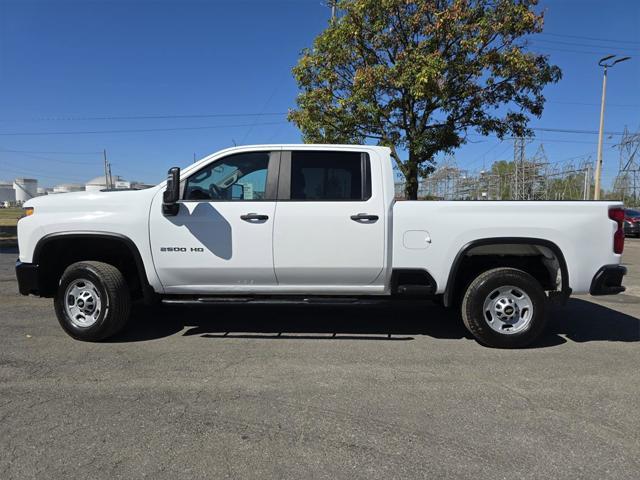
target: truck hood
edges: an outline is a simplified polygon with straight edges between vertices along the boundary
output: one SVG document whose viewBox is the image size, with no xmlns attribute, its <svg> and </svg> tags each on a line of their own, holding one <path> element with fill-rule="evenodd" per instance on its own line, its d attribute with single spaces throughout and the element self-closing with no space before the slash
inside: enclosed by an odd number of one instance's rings
<svg viewBox="0 0 640 480">
<path fill-rule="evenodd" d="M 145 190 L 97 191 L 86 191 L 52 194 L 31 199 L 24 203 L 24 207 L 33 207 L 36 211 L 40 210 L 75 211 L 81 211 L 87 209 L 94 209 L 99 208 L 107 210 L 119 210 L 123 208 L 135 208 L 149 203 L 159 187 L 153 187 Z"/>
</svg>

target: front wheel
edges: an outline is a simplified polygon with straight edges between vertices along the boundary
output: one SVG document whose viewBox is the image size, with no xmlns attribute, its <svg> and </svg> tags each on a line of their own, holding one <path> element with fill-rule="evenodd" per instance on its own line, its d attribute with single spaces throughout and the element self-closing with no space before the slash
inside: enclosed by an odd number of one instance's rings
<svg viewBox="0 0 640 480">
<path fill-rule="evenodd" d="M 123 275 L 115 266 L 106 263 L 91 261 L 73 263 L 63 273 L 54 302 L 54 306 L 59 323 L 66 332 L 75 339 L 86 341 L 100 341 L 112 336 L 119 332 L 125 325 L 129 316 L 131 304 L 130 293 Z"/>
<path fill-rule="evenodd" d="M 529 345 L 541 335 L 546 325 L 546 295 L 538 281 L 526 272 L 513 268 L 496 268 L 482 273 L 469 285 L 464 295 L 462 305 L 462 318 L 466 327 L 479 342 L 490 347 L 507 348 L 517 348 Z"/>
</svg>

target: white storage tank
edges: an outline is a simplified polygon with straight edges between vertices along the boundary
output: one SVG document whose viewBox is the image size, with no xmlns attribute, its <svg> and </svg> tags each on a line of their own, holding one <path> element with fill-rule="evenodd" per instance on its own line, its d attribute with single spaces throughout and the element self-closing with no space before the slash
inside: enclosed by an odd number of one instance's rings
<svg viewBox="0 0 640 480">
<path fill-rule="evenodd" d="M 16 200 L 16 193 L 13 187 L 13 183 L 5 182 L 0 181 L 0 204 L 4 205 L 5 202 L 14 203 Z"/>
<path fill-rule="evenodd" d="M 15 199 L 18 204 L 21 204 L 33 198 L 37 197 L 37 186 L 38 182 L 36 179 L 22 178 L 16 178 L 13 183 L 13 187 L 15 191 Z"/>
<path fill-rule="evenodd" d="M 88 181 L 85 185 L 86 191 L 98 191 L 103 190 L 107 188 L 107 183 L 104 176 L 98 176 Z M 132 185 L 119 175 L 112 175 L 111 180 L 113 184 L 113 188 L 118 189 L 128 189 Z"/>
<path fill-rule="evenodd" d="M 66 184 L 61 184 L 54 187 L 52 193 L 67 193 L 81 191 L 85 190 L 84 186 L 79 184 L 65 183 Z"/>
</svg>

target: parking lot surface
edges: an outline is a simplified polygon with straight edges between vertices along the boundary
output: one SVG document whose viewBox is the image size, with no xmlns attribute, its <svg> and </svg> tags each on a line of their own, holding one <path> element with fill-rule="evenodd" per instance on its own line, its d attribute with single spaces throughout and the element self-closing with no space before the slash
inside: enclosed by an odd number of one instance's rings
<svg viewBox="0 0 640 480">
<path fill-rule="evenodd" d="M 47 478 L 306 478 L 605 479 L 638 479 L 640 465 L 640 240 L 628 240 L 623 258 L 629 269 L 626 294 L 605 298 L 580 297 L 552 310 L 549 333 L 533 348 L 513 351 L 483 348 L 469 337 L 457 317 L 438 307 L 333 307 L 231 306 L 227 307 L 136 309 L 128 329 L 110 342 L 97 344 L 74 341 L 57 324 L 50 299 L 18 296 L 14 272 L 15 251 L 0 252 L 0 479 Z"/>
</svg>

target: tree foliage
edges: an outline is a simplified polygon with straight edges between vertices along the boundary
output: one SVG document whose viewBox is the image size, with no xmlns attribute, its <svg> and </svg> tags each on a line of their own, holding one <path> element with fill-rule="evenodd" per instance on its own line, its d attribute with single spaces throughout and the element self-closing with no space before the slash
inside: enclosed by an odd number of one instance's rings
<svg viewBox="0 0 640 480">
<path fill-rule="evenodd" d="M 297 100 L 298 107 L 288 114 L 302 131 L 306 142 L 359 143 L 370 141 L 391 147 L 393 156 L 406 179 L 407 198 L 417 198 L 418 177 L 427 175 L 434 169 L 436 153 L 450 152 L 465 142 L 468 129 L 472 129 L 485 135 L 493 133 L 502 138 L 508 134 L 522 136 L 531 134 L 527 127 L 529 115 L 541 116 L 545 99 L 542 93 L 544 86 L 561 78 L 560 68 L 550 64 L 547 57 L 527 51 L 524 36 L 542 31 L 543 15 L 534 11 L 537 0 L 343 0 L 338 3 L 340 14 L 315 40 L 312 48 L 304 50 L 293 72 L 301 90 Z M 407 158 L 400 158 L 401 151 L 407 152 Z"/>
</svg>

